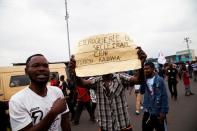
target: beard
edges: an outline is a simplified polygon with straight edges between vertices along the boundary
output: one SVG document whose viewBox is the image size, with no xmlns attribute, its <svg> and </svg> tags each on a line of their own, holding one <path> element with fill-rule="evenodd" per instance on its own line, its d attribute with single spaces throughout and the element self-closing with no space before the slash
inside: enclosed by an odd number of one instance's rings
<svg viewBox="0 0 197 131">
<path fill-rule="evenodd" d="M 154 75 L 154 73 L 149 73 L 144 75 L 146 76 L 144 77 L 148 78 L 152 78 Z"/>
</svg>

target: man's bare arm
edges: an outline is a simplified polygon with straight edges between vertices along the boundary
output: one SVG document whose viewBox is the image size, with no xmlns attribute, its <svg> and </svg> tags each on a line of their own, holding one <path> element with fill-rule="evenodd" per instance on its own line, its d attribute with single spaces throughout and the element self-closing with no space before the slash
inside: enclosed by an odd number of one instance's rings
<svg viewBox="0 0 197 131">
<path fill-rule="evenodd" d="M 144 72 L 144 64 L 146 60 L 147 56 L 145 52 L 140 48 L 142 47 L 139 47 L 135 48 L 139 51 L 137 51 L 138 57 L 140 59 L 141 63 L 141 70 L 140 68 L 132 78 L 131 76 L 130 82 L 134 84 L 142 84 L 143 83 L 145 79 Z"/>
</svg>

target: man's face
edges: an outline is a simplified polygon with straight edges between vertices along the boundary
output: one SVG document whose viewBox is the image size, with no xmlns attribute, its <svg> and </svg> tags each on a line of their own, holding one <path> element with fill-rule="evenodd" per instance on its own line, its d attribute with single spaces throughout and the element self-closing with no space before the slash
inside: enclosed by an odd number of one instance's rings
<svg viewBox="0 0 197 131">
<path fill-rule="evenodd" d="M 148 78 L 152 78 L 152 77 L 154 73 L 154 69 L 149 66 L 150 65 L 145 65 L 144 68 L 144 73 L 147 79 Z"/>
<path fill-rule="evenodd" d="M 170 63 L 169 68 L 173 68 L 173 64 L 171 64 Z"/>
<path fill-rule="evenodd" d="M 113 75 L 114 74 L 107 74 L 102 76 L 103 80 L 108 80 L 112 79 Z"/>
<path fill-rule="evenodd" d="M 48 62 L 45 57 L 41 56 L 36 56 L 32 57 L 27 66 L 25 72 L 26 70 L 26 73 L 29 77 L 31 81 L 31 83 L 46 85 L 49 79 L 49 74 L 50 74 Z"/>
</svg>

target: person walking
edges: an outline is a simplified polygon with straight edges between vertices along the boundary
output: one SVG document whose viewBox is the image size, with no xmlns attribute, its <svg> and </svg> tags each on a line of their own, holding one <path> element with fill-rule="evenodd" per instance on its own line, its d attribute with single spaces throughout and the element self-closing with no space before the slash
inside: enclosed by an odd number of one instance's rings
<svg viewBox="0 0 197 131">
<path fill-rule="evenodd" d="M 192 78 L 193 76 L 193 68 L 190 62 L 188 64 L 188 69 L 189 77 Z"/>
<path fill-rule="evenodd" d="M 57 82 L 56 75 L 55 74 L 51 74 L 50 85 L 53 86 L 57 86 Z"/>
<path fill-rule="evenodd" d="M 196 61 L 192 64 L 193 72 L 194 80 L 196 83 L 197 79 L 197 61 Z"/>
<path fill-rule="evenodd" d="M 76 87 L 77 95 L 77 102 L 75 115 L 73 123 L 73 125 L 78 125 L 79 123 L 80 117 L 84 107 L 86 107 L 87 110 L 90 116 L 90 121 L 94 121 L 94 118 L 91 106 L 91 100 L 90 96 L 89 91 L 87 88 L 81 87 L 84 85 L 77 84 L 77 89 Z"/>
<path fill-rule="evenodd" d="M 171 94 L 171 98 L 174 98 L 174 100 L 177 100 L 177 90 L 178 76 L 178 72 L 175 66 L 176 65 L 170 64 L 168 70 L 167 68 L 167 73 L 166 74 L 168 78 L 168 84 L 169 90 Z"/>
<path fill-rule="evenodd" d="M 132 76 L 121 73 L 106 74 L 106 75 L 99 76 L 86 80 L 80 78 L 75 75 L 75 70 L 76 64 L 75 66 L 76 61 L 73 59 L 70 60 L 69 66 L 71 69 L 72 74 L 76 76 L 75 77 L 77 83 L 81 83 L 84 85 L 91 85 L 95 84 L 97 101 L 98 115 L 98 119 L 99 127 L 101 131 L 132 131 L 132 126 L 129 114 L 127 108 L 128 104 L 127 104 L 125 92 L 126 87 L 122 85 L 125 82 L 136 84 L 138 84 L 144 81 L 144 76 L 143 69 L 141 69 L 137 75 L 136 76 Z M 141 60 L 142 66 L 143 67 L 145 61 L 147 56 L 146 55 L 144 51 L 139 47 L 136 49 L 138 49 L 137 53 L 140 60 Z"/>
<path fill-rule="evenodd" d="M 41 54 L 36 54 L 29 57 L 26 62 L 25 72 L 29 77 L 30 81 L 31 81 L 29 86 L 18 92 L 14 95 L 11 98 L 9 104 L 9 111 L 11 126 L 13 131 L 24 130 L 32 131 L 45 130 L 49 130 L 58 131 L 62 129 L 62 131 L 71 131 L 70 124 L 68 118 L 68 113 L 69 111 L 67 106 L 66 101 L 61 90 L 57 87 L 55 87 L 47 86 L 47 82 L 49 81 L 49 73 L 50 75 L 49 65 L 47 59 Z"/>
<path fill-rule="evenodd" d="M 147 62 L 144 66 L 144 71 L 146 79 L 146 83 L 142 84 L 141 88 L 144 92 L 144 98 L 143 107 L 144 113 L 142 121 L 142 131 L 153 131 L 154 129 L 157 131 L 166 131 L 167 129 L 166 118 L 166 114 L 167 114 L 169 109 L 168 104 L 168 98 L 165 84 L 164 79 L 157 74 L 155 72 L 155 67 L 153 63 L 151 62 Z"/>
<path fill-rule="evenodd" d="M 68 90 L 68 85 L 66 81 L 65 80 L 65 76 L 63 75 L 60 76 L 61 85 L 60 86 L 65 97 L 68 97 L 69 93 L 68 94 L 69 90 L 68 92 L 69 88 Z"/>
<path fill-rule="evenodd" d="M 96 92 L 94 89 L 90 89 L 89 92 L 90 92 L 91 104 L 92 111 L 93 119 L 92 121 L 95 121 L 96 120 L 95 113 L 96 107 L 97 105 Z"/>
<path fill-rule="evenodd" d="M 74 119 L 75 114 L 76 110 L 77 98 L 76 86 L 75 82 L 70 79 L 67 79 L 68 88 L 69 92 L 67 99 L 68 106 L 71 114 L 71 117 L 70 118 L 72 122 Z"/>
<path fill-rule="evenodd" d="M 140 86 L 142 86 L 137 84 L 135 85 L 134 86 L 135 100 L 135 113 L 136 115 L 140 115 L 140 111 L 142 106 L 141 99 Z M 132 93 L 132 89 L 129 94 L 131 95 Z"/>
<path fill-rule="evenodd" d="M 165 73 L 164 66 L 161 64 L 159 64 L 158 71 L 158 75 L 163 78 L 165 78 Z"/>
<path fill-rule="evenodd" d="M 190 76 L 188 71 L 185 65 L 182 67 L 182 72 L 183 72 L 182 76 L 183 80 L 183 83 L 185 87 L 185 96 L 195 95 L 191 92 L 190 80 Z"/>
</svg>

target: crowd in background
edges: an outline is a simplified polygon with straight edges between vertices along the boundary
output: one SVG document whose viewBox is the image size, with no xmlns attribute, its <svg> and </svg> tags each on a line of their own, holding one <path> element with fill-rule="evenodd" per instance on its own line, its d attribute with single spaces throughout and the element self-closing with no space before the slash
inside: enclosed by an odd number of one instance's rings
<svg viewBox="0 0 197 131">
<path fill-rule="evenodd" d="M 72 121 L 73 125 L 78 125 L 80 120 L 80 118 L 82 111 L 86 108 L 88 112 L 90 117 L 89 120 L 93 122 L 96 122 L 95 112 L 96 106 L 96 98 L 95 89 L 90 87 L 86 87 L 86 88 L 82 87 L 80 87 L 84 85 L 79 85 L 75 83 L 70 79 L 64 80 L 64 76 L 60 76 L 60 81 L 56 86 L 60 87 L 67 98 L 68 105 L 71 113 L 70 120 Z M 172 99 L 176 101 L 178 97 L 177 84 L 179 82 L 180 82 L 184 85 L 185 89 L 185 96 L 195 95 L 191 91 L 190 80 L 197 81 L 197 62 L 191 62 L 193 63 L 187 62 L 189 63 L 177 63 L 179 64 L 171 63 L 167 63 L 163 65 L 161 64 L 155 68 L 154 72 L 159 76 L 165 80 L 163 81 L 167 81 L 168 88 Z M 143 105 L 142 97 L 144 93 L 142 93 L 143 88 L 141 90 L 142 85 L 134 85 L 134 86 L 130 88 L 129 85 L 125 85 L 128 90 L 129 87 L 130 91 L 130 95 L 134 89 L 134 91 L 136 98 L 135 115 L 139 115 L 144 108 Z M 124 72 L 124 73 L 128 73 L 129 75 L 134 74 L 132 70 L 128 72 Z M 51 85 L 53 85 L 53 78 L 51 81 Z M 89 79 L 87 78 L 82 78 L 85 79 Z"/>
<path fill-rule="evenodd" d="M 77 83 L 70 77 L 66 77 L 66 81 L 64 75 L 58 76 L 54 75 L 53 73 L 50 77 L 50 85 L 59 87 L 62 91 L 64 95 L 66 98 L 67 104 L 70 111 L 70 122 L 71 120 L 73 125 L 78 125 L 80 122 L 80 116 L 84 109 L 88 110 L 89 116 L 89 121 L 93 122 L 94 124 L 97 120 L 98 122 L 95 112 L 97 104 L 96 92 L 96 88 L 90 86 L 91 87 L 84 87 L 84 85 L 79 83 Z M 194 94 L 190 83 L 192 79 L 195 82 L 197 82 L 197 61 L 193 61 L 195 62 L 179 63 L 167 63 L 163 65 L 161 64 L 156 68 L 151 65 L 149 65 L 152 70 L 153 68 L 152 74 L 153 72 L 152 76 L 156 77 L 159 76 L 158 81 L 156 81 L 156 85 L 160 83 L 160 84 L 164 82 L 162 81 L 167 81 L 167 86 L 161 87 L 164 88 L 168 87 L 170 94 L 171 99 L 177 101 L 178 98 L 177 83 L 180 82 L 184 85 L 185 91 L 185 96 L 195 95 Z M 154 120 L 156 119 L 151 115 L 155 113 L 156 112 L 151 112 L 147 110 L 146 105 L 148 102 L 150 105 L 150 101 L 145 100 L 149 100 L 149 96 L 151 99 L 151 92 L 153 89 L 149 87 L 150 82 L 151 83 L 153 87 L 154 85 L 155 80 L 146 81 L 146 83 L 142 84 L 136 84 L 131 86 L 129 85 L 124 85 L 123 83 L 123 86 L 128 86 L 124 88 L 130 88 L 130 95 L 133 89 L 134 89 L 135 94 L 136 98 L 135 114 L 138 115 L 140 114 L 142 110 L 145 112 L 143 118 L 142 125 L 144 129 L 142 130 L 148 129 L 147 124 L 150 120 L 155 123 L 159 122 Z M 131 71 L 127 72 L 123 72 L 130 75 L 133 74 L 136 74 Z M 144 101 L 142 101 L 142 95 L 144 95 Z M 89 78 L 81 78 L 84 79 L 92 79 L 91 77 Z M 160 124 L 155 124 L 156 128 Z M 147 72 L 145 70 L 151 70 L 149 69 L 144 69 L 145 72 Z M 148 93 L 150 94 L 146 94 L 146 89 Z M 166 118 L 165 114 L 163 118 Z M 166 113 L 168 112 L 166 108 Z"/>
</svg>

